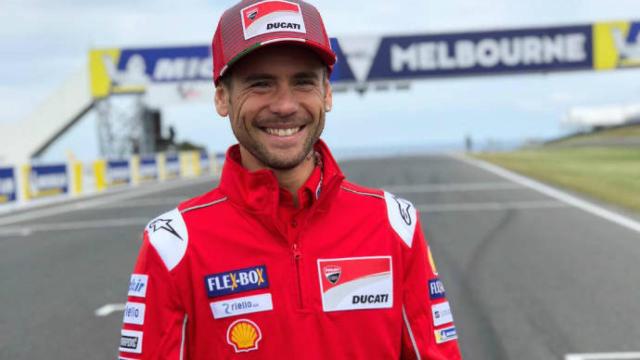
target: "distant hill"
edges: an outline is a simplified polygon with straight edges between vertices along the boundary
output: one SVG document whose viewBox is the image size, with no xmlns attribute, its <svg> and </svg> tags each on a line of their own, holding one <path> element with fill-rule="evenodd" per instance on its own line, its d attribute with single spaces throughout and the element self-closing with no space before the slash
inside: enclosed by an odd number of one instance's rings
<svg viewBox="0 0 640 360">
<path fill-rule="evenodd" d="M 545 142 L 544 146 L 563 147 L 581 147 L 604 146 L 640 147 L 640 123 L 633 124 L 608 128 L 597 130 L 591 132 L 575 134 Z"/>
</svg>

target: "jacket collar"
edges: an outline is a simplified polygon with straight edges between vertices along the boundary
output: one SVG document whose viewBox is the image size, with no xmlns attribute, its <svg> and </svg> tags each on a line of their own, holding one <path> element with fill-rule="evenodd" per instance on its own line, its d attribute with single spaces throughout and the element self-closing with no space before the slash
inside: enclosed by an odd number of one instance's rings
<svg viewBox="0 0 640 360">
<path fill-rule="evenodd" d="M 263 213 L 268 212 L 275 214 L 277 210 L 279 198 L 279 185 L 273 171 L 266 169 L 250 172 L 241 165 L 239 144 L 228 148 L 220 182 L 220 190 L 233 202 L 250 211 Z M 322 180 L 318 200 L 314 204 L 322 205 L 327 203 L 326 199 L 335 195 L 335 191 L 341 184 L 344 177 L 337 163 L 330 152 L 327 146 L 322 140 L 318 140 L 314 146 L 315 150 L 321 155 L 323 163 L 322 174 Z"/>
</svg>

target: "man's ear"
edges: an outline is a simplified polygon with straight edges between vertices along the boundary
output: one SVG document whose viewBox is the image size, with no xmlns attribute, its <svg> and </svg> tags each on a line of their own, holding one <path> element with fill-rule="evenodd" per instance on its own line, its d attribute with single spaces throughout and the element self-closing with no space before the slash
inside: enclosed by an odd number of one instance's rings
<svg viewBox="0 0 640 360">
<path fill-rule="evenodd" d="M 332 88 L 329 79 L 325 79 L 324 81 L 325 93 L 324 100 L 325 106 L 325 110 L 326 112 L 330 112 L 332 108 Z"/>
<path fill-rule="evenodd" d="M 214 97 L 214 101 L 217 113 L 222 117 L 227 117 L 229 113 L 229 95 L 230 97 L 229 91 L 226 87 L 221 84 L 216 87 Z"/>
</svg>

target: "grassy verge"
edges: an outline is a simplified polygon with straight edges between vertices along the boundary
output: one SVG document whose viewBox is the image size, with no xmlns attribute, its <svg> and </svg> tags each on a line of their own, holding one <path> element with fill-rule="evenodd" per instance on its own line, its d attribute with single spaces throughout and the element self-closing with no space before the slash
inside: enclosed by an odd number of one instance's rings
<svg viewBox="0 0 640 360">
<path fill-rule="evenodd" d="M 485 153 L 475 155 L 476 157 L 525 175 L 548 183 L 583 193 L 594 198 L 621 206 L 640 213 L 640 148 L 565 148 L 548 147 L 532 150 L 523 150 L 507 153 Z"/>
</svg>

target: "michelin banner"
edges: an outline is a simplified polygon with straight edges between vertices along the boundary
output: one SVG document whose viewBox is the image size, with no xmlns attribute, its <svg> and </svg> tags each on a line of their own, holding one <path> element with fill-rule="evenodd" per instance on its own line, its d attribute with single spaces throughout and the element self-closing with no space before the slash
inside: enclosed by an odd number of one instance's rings
<svg viewBox="0 0 640 360">
<path fill-rule="evenodd" d="M 24 191 L 24 196 L 25 200 L 54 196 L 68 193 L 69 189 L 69 180 L 67 172 L 67 165 L 63 164 L 59 165 L 43 165 L 31 166 L 27 165 L 23 167 Z"/>
<path fill-rule="evenodd" d="M 0 168 L 0 204 L 11 202 L 15 201 L 17 197 L 17 190 L 15 173 L 13 168 Z"/>
<path fill-rule="evenodd" d="M 571 70 L 614 69 L 640 66 L 640 22 L 620 21 L 574 26 L 565 26 L 457 33 L 421 34 L 403 36 L 332 38 L 331 43 L 339 58 L 331 78 L 333 84 L 365 84 L 371 82 L 405 81 L 426 78 L 567 71 Z M 120 93 L 143 93 L 150 104 L 195 100 L 211 101 L 213 95 L 212 76 L 212 57 L 209 45 L 183 47 L 115 49 L 94 49 L 89 53 L 92 95 L 97 99 Z"/>
</svg>

